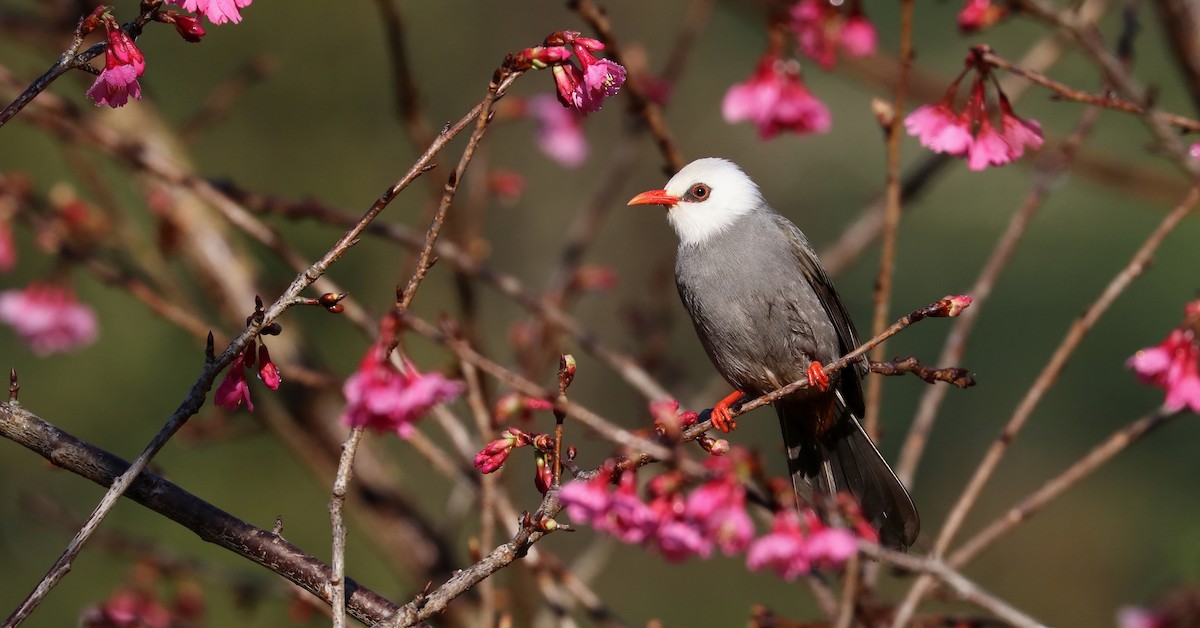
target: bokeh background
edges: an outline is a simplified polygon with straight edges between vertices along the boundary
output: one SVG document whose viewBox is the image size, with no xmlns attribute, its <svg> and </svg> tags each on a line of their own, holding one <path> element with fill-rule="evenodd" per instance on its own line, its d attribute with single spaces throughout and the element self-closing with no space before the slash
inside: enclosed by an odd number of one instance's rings
<svg viewBox="0 0 1200 628">
<path fill-rule="evenodd" d="M 140 42 L 148 60 L 145 103 L 171 124 L 186 120 L 214 88 L 254 57 L 267 56 L 277 68 L 191 146 L 197 173 L 288 198 L 314 197 L 359 213 L 408 168 L 418 152 L 395 115 L 383 31 L 374 2 L 302 3 L 259 1 L 244 10 L 244 23 L 210 28 L 202 44 L 185 44 L 167 27 L 150 28 Z M 1108 112 L 1082 150 L 1084 163 L 1116 162 L 1121 171 L 1153 175 L 1124 181 L 1079 170 L 1062 177 L 1021 243 L 983 312 L 964 363 L 980 381 L 975 389 L 950 391 L 913 488 L 929 542 L 967 478 L 1069 326 L 1139 246 L 1187 184 L 1168 162 L 1149 151 L 1149 136 L 1136 117 Z M 1050 625 L 1107 626 L 1119 605 L 1146 603 L 1166 589 L 1195 580 L 1200 559 L 1200 501 L 1195 497 L 1200 427 L 1187 416 L 1145 439 L 974 561 L 965 574 Z M 725 124 L 718 106 L 727 87 L 748 76 L 764 47 L 764 8 L 756 3 L 716 2 L 664 114 L 686 160 L 711 154 L 735 160 L 759 182 L 768 200 L 805 230 L 818 249 L 828 245 L 883 191 L 884 145 L 869 102 L 891 92 L 863 68 L 885 68 L 898 46 L 896 3 L 865 3 L 880 32 L 881 58 L 827 72 L 809 67 L 806 82 L 835 112 L 829 134 L 760 141 L 751 126 Z M 1138 384 L 1122 364 L 1136 349 L 1158 343 L 1182 317 L 1182 304 L 1196 296 L 1200 222 L 1191 217 L 1164 243 L 1152 268 L 1121 297 L 1088 337 L 1004 460 L 964 529 L 969 535 L 1121 426 L 1157 407 L 1162 393 Z M 132 459 L 173 410 L 199 372 L 202 345 L 129 298 L 76 271 L 72 284 L 99 313 L 101 340 L 76 354 L 38 359 L 7 330 L 0 330 L 0 366 L 19 370 L 22 403 L 45 419 L 107 450 Z M 228 416 L 208 405 L 193 422 L 219 428 L 220 439 L 177 439 L 158 456 L 154 467 L 181 486 L 243 519 L 267 529 L 282 515 L 287 539 L 321 558 L 329 556 L 328 479 L 314 480 L 295 455 L 244 411 Z M 513 205 L 489 204 L 485 226 L 489 263 L 541 288 L 557 262 L 565 229 L 605 182 L 599 174 L 630 132 L 631 120 L 620 98 L 586 120 L 592 155 L 582 168 L 566 170 L 537 152 L 531 121 L 501 122 L 486 137 L 482 164 L 524 174 L 525 194 Z M 1030 186 L 1032 158 L 977 174 L 955 162 L 907 208 L 900 232 L 893 311 L 897 315 L 968 287 Z M 402 2 L 422 105 L 433 124 L 456 120 L 484 95 L 492 70 L 506 53 L 539 43 L 551 30 L 587 28 L 562 2 Z M 575 309 L 580 319 L 616 347 L 640 349 L 626 322 L 629 309 L 667 301 L 672 324 L 660 374 L 687 407 L 706 408 L 723 393 L 661 269 L 669 268 L 676 242 L 660 211 L 619 207 L 604 224 L 587 262 L 612 267 L 620 280 L 611 291 L 584 296 Z M 816 613 L 807 588 L 746 570 L 739 558 L 671 564 L 636 548 L 613 545 L 595 588 L 620 616 L 635 625 L 660 617 L 666 626 L 741 626 L 755 602 L 801 619 Z M 12 443 L 0 442 L 0 610 L 12 610 L 59 553 L 73 530 L 29 505 L 34 494 L 83 517 L 103 492 Z M 213 547 L 134 503 L 124 503 L 104 529 L 153 541 L 216 572 L 202 577 L 211 626 L 285 626 L 286 596 L 266 593 L 247 611 L 233 591 L 280 590 L 274 575 Z M 909 103 L 929 102 L 960 68 L 969 45 L 984 42 L 1013 59 L 1050 32 L 1030 20 L 1012 20 L 982 35 L 960 36 L 954 26 L 959 2 L 918 2 L 915 38 L 919 76 L 937 91 L 914 93 Z M 82 607 L 105 599 L 130 573 L 130 559 L 92 548 L 26 626 L 72 626 Z M 0 130 L 0 171 L 25 173 L 41 194 L 57 184 L 79 185 L 60 141 L 18 119 Z M 330 274 L 375 313 L 384 310 L 408 272 L 406 252 L 369 240 L 338 262 Z M 617 34 L 660 69 L 689 3 L 605 1 Z M 376 436 L 429 516 L 457 534 L 461 564 L 469 563 L 465 540 L 479 524 L 446 514 L 450 485 L 401 442 Z M 284 318 L 285 333 L 303 333 L 323 367 L 343 378 L 352 372 L 369 342 L 346 322 L 296 310 Z M 630 427 L 645 425 L 645 402 L 585 352 L 568 344 L 580 361 L 573 397 Z M 1133 69 L 1167 111 L 1193 112 L 1147 6 Z M 393 572 L 352 520 L 348 574 L 396 601 L 408 600 L 422 585 Z M 882 451 L 893 459 L 926 384 L 908 376 L 885 382 Z M 869 327 L 877 245 L 835 279 L 861 330 Z M 1053 148 L 1083 112 L 1035 87 L 1017 106 L 1018 114 L 1040 120 Z M 484 287 L 485 343 L 494 358 L 510 360 L 507 331 L 524 313 Z M 0 63 L 30 80 L 46 69 L 58 53 L 29 47 L 7 29 L 0 37 Z M 935 362 L 949 324 L 928 320 L 891 341 L 889 352 Z M 734 444 L 756 446 L 782 474 L 775 419 L 762 410 L 740 421 Z M 662 159 L 643 135 L 637 167 L 615 196 L 621 199 L 663 184 Z M 86 150 L 140 224 L 150 229 L 149 211 L 127 174 L 104 156 Z M 271 219 L 295 246 L 315 258 L 341 234 L 339 229 Z M 424 316 L 455 309 L 450 268 L 436 266 L 415 308 Z M 27 231 L 18 229 L 21 262 L 0 288 L 20 287 L 52 268 Z M 1069 54 L 1048 73 L 1083 90 L 1097 88 L 1097 73 L 1080 54 Z M 523 450 L 507 465 L 519 506 L 533 509 L 532 464 Z M 384 219 L 417 226 L 428 188 L 416 186 L 387 209 Z M 259 291 L 271 299 L 293 275 L 257 247 L 247 246 L 261 261 Z M 543 547 L 568 558 L 596 545 L 596 534 L 586 529 L 545 539 Z M 82 105 L 89 76 L 68 75 L 50 90 Z M 570 428 L 584 463 L 601 460 L 610 446 Z M 443 350 L 414 339 L 409 348 L 430 369 L 449 363 Z M 550 76 L 534 74 L 519 80 L 514 97 L 552 90 Z M 2 0 L 0 23 L 41 3 Z M 928 155 L 912 138 L 905 138 L 901 159 L 910 166 Z M 441 158 L 439 179 L 462 147 L 461 138 Z M 519 566 L 497 576 L 506 583 L 530 578 Z M 136 2 L 114 3 L 123 20 L 135 14 Z M 1101 29 L 1113 38 L 1121 24 L 1111 15 Z"/>
</svg>

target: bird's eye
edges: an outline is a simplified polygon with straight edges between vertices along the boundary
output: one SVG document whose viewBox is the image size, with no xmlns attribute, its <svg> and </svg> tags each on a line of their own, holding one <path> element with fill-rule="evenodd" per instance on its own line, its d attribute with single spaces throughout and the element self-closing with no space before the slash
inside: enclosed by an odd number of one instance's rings
<svg viewBox="0 0 1200 628">
<path fill-rule="evenodd" d="M 687 200 L 694 201 L 704 201 L 711 195 L 711 189 L 705 184 L 701 183 L 693 186 L 689 191 Z"/>
</svg>

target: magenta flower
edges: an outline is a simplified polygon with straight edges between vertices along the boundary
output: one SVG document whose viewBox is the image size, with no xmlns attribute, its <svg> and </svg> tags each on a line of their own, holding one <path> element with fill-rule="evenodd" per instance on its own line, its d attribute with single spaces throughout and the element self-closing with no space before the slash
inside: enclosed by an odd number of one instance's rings
<svg viewBox="0 0 1200 628">
<path fill-rule="evenodd" d="M 751 543 L 747 551 L 747 568 L 753 571 L 769 569 L 774 571 L 783 578 L 790 581 L 809 571 L 811 567 L 806 549 L 806 540 L 800 527 L 799 520 L 794 510 L 785 508 L 776 513 L 771 532 L 757 539 Z"/>
<path fill-rule="evenodd" d="M 608 506 L 607 516 L 603 519 L 603 526 L 596 524 L 597 529 L 602 529 L 621 541 L 627 543 L 640 543 L 650 538 L 658 526 L 658 518 L 653 510 L 643 502 L 637 493 L 636 475 L 631 471 L 626 471 L 622 475 L 616 491 L 612 494 Z"/>
<path fill-rule="evenodd" d="M 35 354 L 42 356 L 73 351 L 94 342 L 99 333 L 94 311 L 86 305 L 80 303 L 69 289 L 51 284 L 32 283 L 22 290 L 10 290 L 0 293 L 0 321 L 10 326 L 31 348 Z"/>
<path fill-rule="evenodd" d="M 248 411 L 253 412 L 254 408 L 251 400 L 248 382 L 244 371 L 253 363 L 253 350 L 251 346 L 248 351 L 244 351 L 238 355 L 230 365 L 227 373 L 214 395 L 214 402 L 220 407 L 230 411 L 235 410 L 244 403 Z M 251 364 L 247 364 L 247 354 L 249 354 Z"/>
<path fill-rule="evenodd" d="M 145 69 L 145 62 L 143 54 L 129 35 L 115 20 L 111 15 L 106 15 L 105 23 L 108 45 L 106 49 L 106 67 L 112 67 L 116 65 L 128 65 L 134 68 L 137 76 L 141 76 Z"/>
<path fill-rule="evenodd" d="M 840 3 L 832 3 L 827 0 L 800 0 L 790 11 L 792 29 L 796 35 L 800 51 L 806 56 L 814 60 L 828 71 L 835 66 L 839 47 L 846 54 L 853 57 L 869 56 L 874 54 L 877 44 L 876 28 L 861 14 L 861 8 L 857 2 L 851 3 L 850 14 L 844 15 Z"/>
<path fill-rule="evenodd" d="M 808 90 L 801 80 L 797 64 L 785 63 L 777 56 L 768 54 L 760 61 L 754 74 L 745 82 L 736 84 L 729 89 L 722 102 L 723 117 L 730 123 L 749 121 L 757 125 L 760 139 L 769 139 L 784 131 L 800 133 L 823 133 L 828 131 L 831 125 L 831 116 L 827 107 Z"/>
<path fill-rule="evenodd" d="M 708 559 L 712 551 L 712 541 L 705 537 L 697 527 L 681 519 L 674 519 L 661 524 L 656 531 L 655 537 L 656 545 L 664 558 L 670 562 L 681 562 L 695 556 Z"/>
<path fill-rule="evenodd" d="M 260 343 L 258 353 L 258 362 L 259 366 L 258 373 L 259 378 L 270 390 L 278 390 L 282 380 L 278 369 L 271 359 L 265 343 Z"/>
<path fill-rule="evenodd" d="M 611 497 L 609 486 L 609 473 L 602 471 L 598 476 L 589 480 L 576 480 L 563 485 L 559 493 L 559 497 L 572 521 L 579 524 L 588 524 L 600 529 L 604 518 L 608 510 Z"/>
<path fill-rule="evenodd" d="M 854 535 L 848 530 L 841 528 L 825 528 L 811 532 L 806 548 L 808 559 L 813 565 L 828 568 L 837 568 L 842 565 L 857 552 L 857 541 Z"/>
<path fill-rule="evenodd" d="M 130 97 L 139 101 L 141 97 L 141 88 L 137 78 L 136 69 L 130 65 L 117 65 L 103 70 L 91 87 L 87 90 L 86 95 L 94 100 L 97 106 L 105 105 L 115 108 L 125 105 Z"/>
<path fill-rule="evenodd" d="M 1195 329 L 1181 327 L 1173 330 L 1160 345 L 1139 351 L 1126 362 L 1127 366 L 1133 370 L 1141 382 L 1161 388 L 1166 392 L 1164 408 L 1171 412 L 1187 409 L 1200 414 L 1200 352 Z"/>
<path fill-rule="evenodd" d="M 602 45 L 597 41 L 579 37 L 574 44 L 574 51 L 582 66 L 582 104 L 577 106 L 584 114 L 600 109 L 605 99 L 616 95 L 626 80 L 626 71 L 624 67 L 608 59 L 597 59 L 591 51 L 602 49 Z"/>
<path fill-rule="evenodd" d="M 0 272 L 9 272 L 16 266 L 18 251 L 14 240 L 10 223 L 6 220 L 0 218 Z"/>
<path fill-rule="evenodd" d="M 385 348 L 377 344 L 371 347 L 360 364 L 358 371 L 344 382 L 343 393 L 347 402 L 342 418 L 343 423 L 353 427 L 365 426 L 380 431 L 394 431 L 402 438 L 408 438 L 414 432 L 414 426 L 434 405 L 452 400 L 464 391 L 464 383 L 449 380 L 437 373 L 422 374 L 409 362 L 403 374 L 397 371 L 388 360 Z"/>
<path fill-rule="evenodd" d="M 958 14 L 957 19 L 958 28 L 965 33 L 976 32 L 990 27 L 997 23 L 1006 13 L 1008 9 L 1000 3 L 995 3 L 991 0 L 966 0 L 963 7 Z"/>
<path fill-rule="evenodd" d="M 695 521 L 708 539 L 718 545 L 724 554 L 733 555 L 746 549 L 753 537 L 754 528 L 745 506 L 745 489 L 733 474 L 723 473 L 692 491 L 687 500 L 685 512 L 688 518 Z"/>
<path fill-rule="evenodd" d="M 573 168 L 581 166 L 588 157 L 589 147 L 583 131 L 582 118 L 577 111 L 559 106 L 550 95 L 540 94 L 529 98 L 527 102 L 528 111 L 537 124 L 537 145 L 543 153 L 564 167 Z M 565 66 L 555 66 L 557 74 L 557 69 Z"/>
<path fill-rule="evenodd" d="M 173 4 L 191 12 L 200 12 L 216 26 L 227 22 L 237 23 L 241 21 L 240 9 L 244 8 L 250 4 L 252 0 L 166 0 L 167 4 Z"/>
<path fill-rule="evenodd" d="M 186 41 L 192 43 L 199 43 L 206 32 L 201 25 L 199 20 L 193 16 L 178 14 L 171 16 L 170 22 L 175 28 L 178 34 Z"/>
</svg>

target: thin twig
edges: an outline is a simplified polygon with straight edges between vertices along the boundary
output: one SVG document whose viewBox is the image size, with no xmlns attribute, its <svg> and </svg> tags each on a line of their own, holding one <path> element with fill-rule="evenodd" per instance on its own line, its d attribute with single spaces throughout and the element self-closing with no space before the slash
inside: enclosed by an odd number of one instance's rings
<svg viewBox="0 0 1200 628">
<path fill-rule="evenodd" d="M 957 501 L 952 508 L 934 544 L 932 553 L 935 557 L 944 555 L 950 543 L 1003 456 L 1042 398 L 1053 384 L 1078 346 L 1099 319 L 1131 283 L 1145 271 L 1158 247 L 1200 200 L 1200 186 L 1194 186 L 1186 196 L 1164 219 L 1137 251 L 1129 262 L 1112 280 L 1097 299 L 1073 324 L 1014 412 L 1005 427 L 989 448 Z M 893 624 L 894 628 L 902 628 L 912 617 L 920 600 L 934 582 L 923 575 L 915 581 L 898 610 Z"/>
<path fill-rule="evenodd" d="M 886 157 L 887 165 L 884 218 L 880 265 L 875 284 L 872 334 L 879 334 L 887 324 L 892 293 L 897 239 L 901 214 L 901 192 L 900 147 L 903 131 L 904 103 L 911 71 L 913 50 L 912 43 L 914 0 L 901 0 L 900 46 L 899 54 L 901 67 L 892 102 L 892 117 L 886 131 L 887 145 Z M 873 439 L 879 439 L 878 429 L 879 411 L 882 401 L 882 378 L 871 378 L 867 383 L 864 428 Z M 872 351 L 871 358 L 876 361 L 884 361 L 886 353 L 885 345 L 881 343 Z"/>
<path fill-rule="evenodd" d="M 1162 408 L 1119 429 L 1075 463 L 1015 505 L 964 543 L 947 557 L 947 563 L 955 568 L 962 567 L 999 538 L 1036 514 L 1039 510 L 1146 435 L 1184 414 L 1178 411 L 1171 412 Z"/>
<path fill-rule="evenodd" d="M 342 513 L 346 498 L 348 487 L 353 474 L 353 463 L 355 454 L 365 428 L 360 426 L 352 429 L 343 445 L 329 505 L 332 533 L 332 567 L 329 584 L 331 588 L 331 605 L 333 624 L 334 628 L 345 628 L 345 563 L 346 529 Z"/>
<path fill-rule="evenodd" d="M 1012 216 L 1006 229 L 999 239 L 969 292 L 974 300 L 971 308 L 951 326 L 938 359 L 939 364 L 957 365 L 961 362 L 982 305 L 988 300 L 997 281 L 1011 259 L 1013 253 L 1032 221 L 1063 174 L 1069 171 L 1079 147 L 1092 130 L 1100 112 L 1098 108 L 1088 108 L 1073 132 L 1057 151 L 1040 157 L 1035 167 L 1034 182 L 1023 203 Z M 923 394 L 903 445 L 896 469 L 897 475 L 905 486 L 912 488 L 917 466 L 922 456 L 939 409 L 948 391 L 934 387 Z"/>
</svg>

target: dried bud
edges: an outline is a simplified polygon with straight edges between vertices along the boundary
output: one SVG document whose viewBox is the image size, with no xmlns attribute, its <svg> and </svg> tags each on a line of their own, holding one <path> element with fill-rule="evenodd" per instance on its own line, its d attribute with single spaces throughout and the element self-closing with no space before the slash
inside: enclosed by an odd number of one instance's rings
<svg viewBox="0 0 1200 628">
<path fill-rule="evenodd" d="M 879 98 L 873 98 L 871 102 L 871 108 L 881 128 L 885 129 L 889 129 L 895 117 L 895 111 L 893 105 L 889 101 Z"/>
<path fill-rule="evenodd" d="M 277 322 L 274 322 L 270 324 L 263 327 L 260 331 L 260 335 L 277 336 L 282 332 L 282 328 L 281 324 Z"/>
<path fill-rule="evenodd" d="M 339 305 L 341 301 L 347 297 L 349 293 L 323 293 L 317 300 L 318 304 L 330 311 L 335 312 L 333 308 Z M 337 312 L 343 311 L 340 308 Z"/>
<path fill-rule="evenodd" d="M 565 391 L 571 384 L 575 375 L 577 364 L 573 354 L 562 354 L 560 357 L 559 380 L 560 384 L 560 390 Z"/>
</svg>

